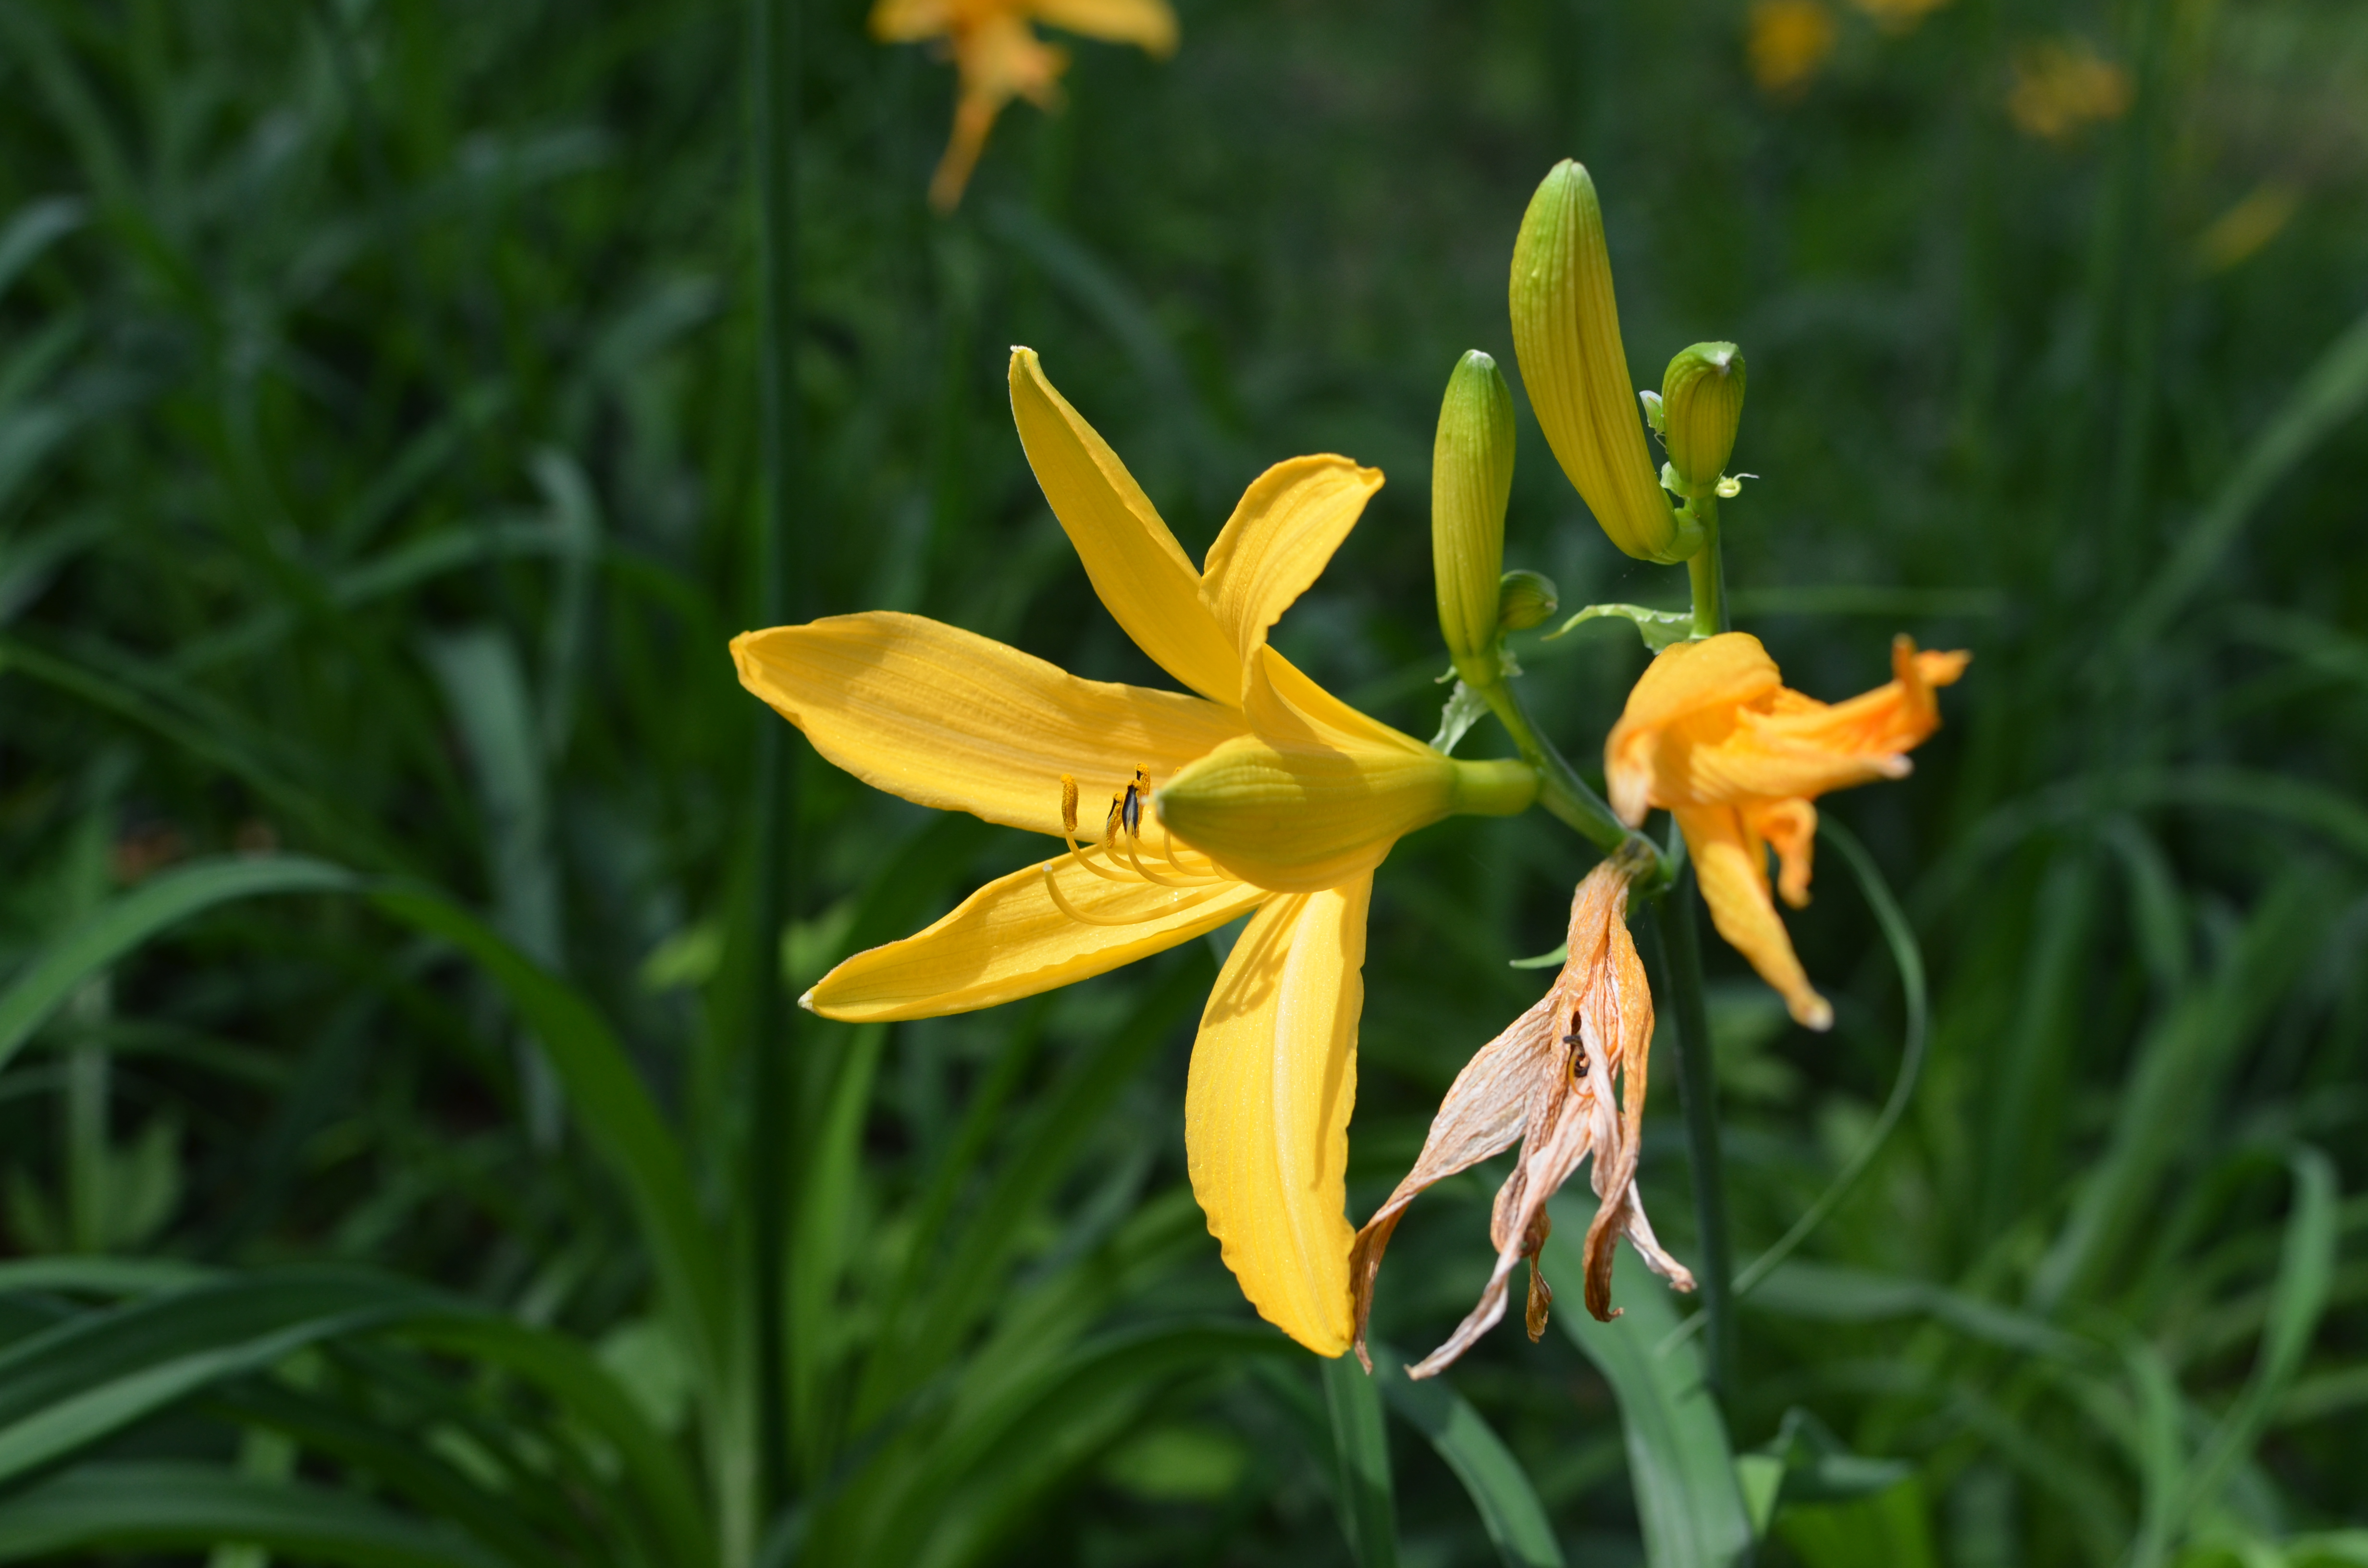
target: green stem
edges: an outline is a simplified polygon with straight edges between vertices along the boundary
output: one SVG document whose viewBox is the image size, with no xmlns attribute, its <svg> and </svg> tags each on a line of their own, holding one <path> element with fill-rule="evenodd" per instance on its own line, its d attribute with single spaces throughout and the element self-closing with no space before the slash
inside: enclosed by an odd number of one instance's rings
<svg viewBox="0 0 2368 1568">
<path fill-rule="evenodd" d="M 1732 631 L 1725 597 L 1717 502 L 1713 494 L 1704 494 L 1688 501 L 1681 512 L 1702 528 L 1704 541 L 1701 549 L 1687 561 L 1694 608 L 1694 635 L 1702 638 Z"/>
<path fill-rule="evenodd" d="M 790 1181 L 786 1129 L 797 1126 L 790 1073 L 798 1014 L 788 1005 L 781 970 L 781 935 L 797 908 L 796 764 L 779 717 L 758 706 L 753 833 L 756 992 L 751 1011 L 748 1196 L 752 1258 L 757 1514 L 768 1517 L 789 1490 L 786 1398 L 786 1234 Z M 794 372 L 798 324 L 795 193 L 798 118 L 797 0 L 750 0 L 752 122 L 759 221 L 762 438 L 765 492 L 757 563 L 757 625 L 777 625 L 794 619 L 804 584 L 795 519 L 800 446 Z"/>
<path fill-rule="evenodd" d="M 1607 802 L 1590 788 L 1534 724 L 1518 691 L 1501 679 L 1472 686 L 1506 727 L 1523 756 L 1538 773 L 1539 786 L 1538 803 L 1609 855 L 1628 846 L 1654 869 L 1640 880 L 1645 892 L 1667 886 L 1673 872 L 1655 843 L 1622 824 Z"/>
<path fill-rule="evenodd" d="M 1732 1257 L 1724 1190 L 1723 1153 L 1719 1135 L 1715 1075 L 1702 978 L 1697 920 L 1692 899 L 1693 873 L 1690 865 L 1679 875 L 1677 887 L 1653 905 L 1663 961 L 1663 993 L 1670 1006 L 1679 1061 L 1680 1097 L 1697 1215 L 1698 1256 L 1694 1267 L 1708 1333 L 1709 1380 L 1714 1395 L 1731 1413 L 1736 1386 L 1736 1326 L 1733 1310 Z"/>
</svg>

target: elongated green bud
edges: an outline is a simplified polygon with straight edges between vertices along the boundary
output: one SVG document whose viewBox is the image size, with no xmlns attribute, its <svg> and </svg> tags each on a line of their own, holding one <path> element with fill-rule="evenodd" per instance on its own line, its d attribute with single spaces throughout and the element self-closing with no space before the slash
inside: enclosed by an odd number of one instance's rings
<svg viewBox="0 0 2368 1568">
<path fill-rule="evenodd" d="M 1733 343 L 1714 342 L 1695 344 L 1673 358 L 1667 369 L 1661 394 L 1664 440 L 1681 494 L 1695 494 L 1714 491 L 1731 454 L 1745 398 L 1746 367 L 1743 356 Z"/>
<path fill-rule="evenodd" d="M 1683 560 L 1700 548 L 1700 530 L 1685 530 L 1660 486 L 1645 442 L 1620 333 L 1600 210 L 1591 180 L 1582 165 L 1566 159 L 1552 170 L 1532 197 L 1517 238 L 1509 285 L 1509 302 L 1517 358 L 1532 407 L 1562 467 L 1615 546 L 1634 557 L 1665 562 Z"/>
<path fill-rule="evenodd" d="M 1500 629 L 1505 631 L 1526 631 L 1552 618 L 1559 609 L 1558 590 L 1552 580 L 1532 570 L 1517 570 L 1504 573 L 1500 585 L 1497 617 Z"/>
<path fill-rule="evenodd" d="M 1492 357 L 1475 350 L 1463 355 L 1452 375 L 1442 402 L 1435 441 L 1432 477 L 1432 538 L 1436 592 L 1441 633 L 1460 675 L 1476 686 L 1499 680 L 1496 655 L 1505 518 L 1513 474 L 1515 427 L 1510 392 Z"/>
</svg>

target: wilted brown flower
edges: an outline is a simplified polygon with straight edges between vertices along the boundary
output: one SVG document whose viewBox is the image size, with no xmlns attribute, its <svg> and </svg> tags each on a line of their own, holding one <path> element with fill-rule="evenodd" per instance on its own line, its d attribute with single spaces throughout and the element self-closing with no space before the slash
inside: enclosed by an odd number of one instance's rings
<svg viewBox="0 0 2368 1568">
<path fill-rule="evenodd" d="M 1654 1014 L 1645 975 L 1625 922 L 1627 894 L 1644 859 L 1622 853 L 1601 862 L 1574 893 L 1565 962 L 1545 996 L 1474 1057 L 1452 1085 L 1414 1168 L 1357 1235 L 1349 1259 L 1357 1351 L 1370 1369 L 1364 1339 L 1374 1279 L 1391 1234 L 1406 1207 L 1426 1187 L 1521 1142 L 1517 1166 L 1497 1195 L 1490 1226 L 1498 1258 L 1479 1302 L 1447 1342 L 1408 1372 L 1414 1378 L 1431 1377 L 1451 1364 L 1502 1317 L 1510 1272 L 1523 1257 L 1531 1264 L 1526 1324 L 1532 1341 L 1543 1335 L 1551 1296 L 1537 1262 L 1551 1226 L 1545 1205 L 1580 1164 L 1591 1155 L 1590 1182 L 1600 1201 L 1585 1243 L 1587 1307 L 1598 1319 L 1610 1320 L 1613 1243 L 1625 1233 L 1649 1267 L 1683 1290 L 1693 1289 L 1692 1276 L 1660 1247 L 1646 1219 L 1635 1182 Z"/>
</svg>

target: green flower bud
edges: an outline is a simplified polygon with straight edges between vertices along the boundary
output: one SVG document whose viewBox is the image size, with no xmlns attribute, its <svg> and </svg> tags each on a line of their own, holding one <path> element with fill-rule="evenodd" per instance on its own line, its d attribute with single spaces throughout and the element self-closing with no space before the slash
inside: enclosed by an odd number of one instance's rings
<svg viewBox="0 0 2368 1568">
<path fill-rule="evenodd" d="M 1552 580 L 1534 571 L 1516 570 L 1502 574 L 1497 619 L 1504 631 L 1524 631 L 1543 623 L 1558 612 L 1558 590 Z"/>
<path fill-rule="evenodd" d="M 1683 560 L 1700 548 L 1700 530 L 1684 528 L 1658 483 L 1645 443 L 1621 338 L 1600 205 L 1589 176 L 1579 164 L 1565 159 L 1544 178 L 1527 210 L 1515 244 L 1508 299 L 1517 357 L 1531 403 L 1560 464 L 1613 543 L 1631 556 L 1664 562 Z"/>
<path fill-rule="evenodd" d="M 1682 494 L 1709 491 L 1718 484 L 1733 448 L 1746 393 L 1746 361 L 1734 343 L 1696 343 L 1669 361 L 1661 392 L 1665 444 Z"/>
<path fill-rule="evenodd" d="M 1510 393 L 1492 358 L 1471 350 L 1457 364 L 1444 394 L 1436 435 L 1432 477 L 1432 538 L 1437 600 L 1441 634 L 1460 673 L 1475 684 L 1494 683 L 1504 523 L 1513 472 L 1515 429 Z"/>
</svg>

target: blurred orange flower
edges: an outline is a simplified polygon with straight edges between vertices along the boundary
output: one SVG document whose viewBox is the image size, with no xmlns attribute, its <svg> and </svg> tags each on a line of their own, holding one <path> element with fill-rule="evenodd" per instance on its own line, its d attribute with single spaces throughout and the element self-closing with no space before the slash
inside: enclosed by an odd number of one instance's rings
<svg viewBox="0 0 2368 1568">
<path fill-rule="evenodd" d="M 2010 119 L 2026 135 L 2055 142 L 2066 141 L 2090 124 L 2119 119 L 2129 108 L 2133 91 L 2127 72 L 2119 64 L 2100 57 L 2085 40 L 2057 40 L 2032 44 L 2018 51 L 2012 63 L 2008 105 Z"/>
<path fill-rule="evenodd" d="M 1611 804 L 1624 822 L 1638 825 L 1652 806 L 1671 810 L 1684 835 L 1717 931 L 1784 997 L 1794 1019 L 1812 1029 L 1830 1027 L 1831 1006 L 1809 983 L 1771 900 L 1765 857 L 1772 847 L 1780 861 L 1779 891 L 1796 909 L 1807 903 L 1816 814 L 1811 801 L 1823 792 L 1909 772 L 1908 752 L 1940 726 L 1935 688 L 1957 681 L 1970 659 L 1968 653 L 1919 653 L 1905 635 L 1893 642 L 1893 682 L 1835 706 L 1783 687 L 1780 669 L 1757 639 L 1739 632 L 1670 646 L 1645 669 L 1606 743 L 1606 774 Z"/>
<path fill-rule="evenodd" d="M 1762 91 L 1773 97 L 1787 97 L 1798 91 L 1813 77 L 1836 45 L 1836 24 L 1830 10 L 1818 0 L 1755 0 L 1749 15 L 1748 51 L 1752 76 Z"/>
<path fill-rule="evenodd" d="M 1067 66 L 1067 52 L 1037 38 L 1030 22 L 1039 21 L 1087 37 L 1138 45 L 1157 57 L 1171 53 L 1177 43 L 1177 22 L 1166 0 L 878 0 L 871 16 L 871 29 L 880 40 L 899 43 L 943 38 L 958 66 L 960 84 L 952 136 L 931 181 L 930 201 L 941 212 L 957 205 L 999 111 L 1014 97 L 1025 97 L 1043 109 L 1057 105 L 1057 80 Z"/>
</svg>

